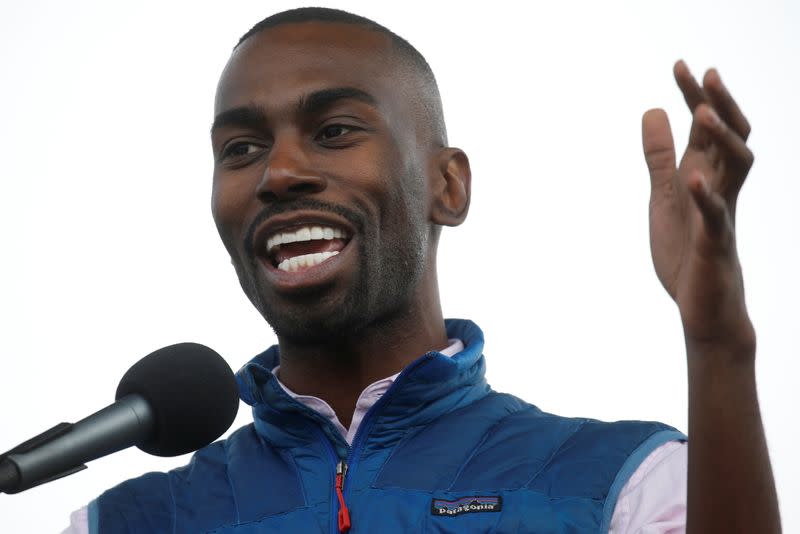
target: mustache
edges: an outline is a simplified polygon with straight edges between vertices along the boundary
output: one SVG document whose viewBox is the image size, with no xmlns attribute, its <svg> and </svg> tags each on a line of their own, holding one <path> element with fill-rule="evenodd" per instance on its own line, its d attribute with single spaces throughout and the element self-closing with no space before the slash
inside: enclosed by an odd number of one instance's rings
<svg viewBox="0 0 800 534">
<path fill-rule="evenodd" d="M 255 258 L 255 244 L 254 240 L 257 229 L 267 220 L 272 217 L 289 212 L 303 210 L 309 210 L 333 213 L 347 220 L 361 233 L 365 224 L 363 217 L 358 213 L 341 205 L 310 198 L 302 198 L 284 202 L 271 204 L 264 207 L 254 219 L 249 226 L 244 241 L 244 247 L 247 254 L 250 258 Z"/>
</svg>

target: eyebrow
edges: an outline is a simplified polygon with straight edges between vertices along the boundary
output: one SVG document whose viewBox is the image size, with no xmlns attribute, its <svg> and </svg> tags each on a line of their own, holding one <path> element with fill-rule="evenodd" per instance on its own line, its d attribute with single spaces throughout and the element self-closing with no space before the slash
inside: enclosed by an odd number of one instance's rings
<svg viewBox="0 0 800 534">
<path fill-rule="evenodd" d="M 360 101 L 372 106 L 376 106 L 376 100 L 368 93 L 360 89 L 349 87 L 339 87 L 319 90 L 301 97 L 298 107 L 299 111 L 305 114 L 313 114 L 323 111 L 339 101 L 344 100 L 355 100 Z"/>
<path fill-rule="evenodd" d="M 257 129 L 263 127 L 267 122 L 267 116 L 263 108 L 255 105 L 247 105 L 226 110 L 218 114 L 214 120 L 211 129 L 212 134 L 216 131 L 224 127 L 241 127 Z"/>
<path fill-rule="evenodd" d="M 330 107 L 341 100 L 357 100 L 376 107 L 377 102 L 373 96 L 363 90 L 352 87 L 338 87 L 322 89 L 300 97 L 297 106 L 297 110 L 300 114 L 309 115 L 319 113 Z M 268 118 L 264 108 L 252 104 L 229 109 L 220 113 L 215 117 L 211 129 L 212 134 L 217 130 L 224 127 L 240 127 L 257 129 L 262 128 L 268 123 Z"/>
</svg>

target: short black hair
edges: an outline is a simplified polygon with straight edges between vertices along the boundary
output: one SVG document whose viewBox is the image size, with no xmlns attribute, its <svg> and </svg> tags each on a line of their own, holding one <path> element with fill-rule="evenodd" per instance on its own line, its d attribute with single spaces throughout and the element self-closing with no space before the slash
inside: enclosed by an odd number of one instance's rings
<svg viewBox="0 0 800 534">
<path fill-rule="evenodd" d="M 427 94 L 421 95 L 427 122 L 432 134 L 441 144 L 446 145 L 447 141 L 446 129 L 438 86 L 432 70 L 424 56 L 410 43 L 384 26 L 368 18 L 338 9 L 319 7 L 303 7 L 277 13 L 267 17 L 256 24 L 240 38 L 234 50 L 252 36 L 265 30 L 286 24 L 309 22 L 325 22 L 350 24 L 364 27 L 371 30 L 379 32 L 389 37 L 392 44 L 404 59 L 408 60 L 421 76 Z"/>
</svg>

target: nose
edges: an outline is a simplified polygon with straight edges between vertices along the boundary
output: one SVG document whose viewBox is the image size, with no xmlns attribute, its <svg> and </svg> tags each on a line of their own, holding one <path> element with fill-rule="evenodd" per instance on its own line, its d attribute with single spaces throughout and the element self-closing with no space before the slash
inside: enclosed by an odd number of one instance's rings
<svg viewBox="0 0 800 534">
<path fill-rule="evenodd" d="M 285 140 L 280 142 L 276 141 L 270 151 L 266 168 L 257 189 L 257 195 L 261 201 L 266 203 L 278 200 L 287 200 L 324 191 L 327 184 L 325 178 L 318 173 L 313 171 L 306 154 L 298 143 Z"/>
</svg>

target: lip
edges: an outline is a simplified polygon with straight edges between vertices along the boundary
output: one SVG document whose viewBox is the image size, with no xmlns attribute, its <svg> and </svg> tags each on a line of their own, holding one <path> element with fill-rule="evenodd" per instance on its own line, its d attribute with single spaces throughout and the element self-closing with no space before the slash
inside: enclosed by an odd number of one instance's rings
<svg viewBox="0 0 800 534">
<path fill-rule="evenodd" d="M 273 266 L 269 258 L 262 256 L 258 258 L 268 282 L 278 294 L 283 293 L 297 295 L 307 292 L 313 292 L 324 286 L 332 284 L 346 269 L 347 263 L 351 261 L 352 252 L 356 247 L 351 246 L 352 239 L 339 253 L 320 264 L 296 272 L 283 271 Z"/>
<path fill-rule="evenodd" d="M 352 241 L 358 237 L 352 224 L 348 221 L 334 214 L 306 211 L 298 211 L 272 217 L 263 223 L 255 232 L 252 245 L 256 256 L 263 268 L 268 281 L 279 292 L 296 292 L 303 289 L 308 289 L 331 282 L 350 258 Z M 335 256 L 316 266 L 299 271 L 291 272 L 281 270 L 273 265 L 266 249 L 267 239 L 276 232 L 288 230 L 303 226 L 327 226 L 342 229 L 350 237 L 342 250 Z"/>
<path fill-rule="evenodd" d="M 268 253 L 266 249 L 267 240 L 271 235 L 280 231 L 287 231 L 294 228 L 305 226 L 326 226 L 339 228 L 343 230 L 352 238 L 356 233 L 352 225 L 347 220 L 333 214 L 314 212 L 298 211 L 271 217 L 260 226 L 254 234 L 252 246 L 256 256 L 266 258 Z"/>
</svg>

